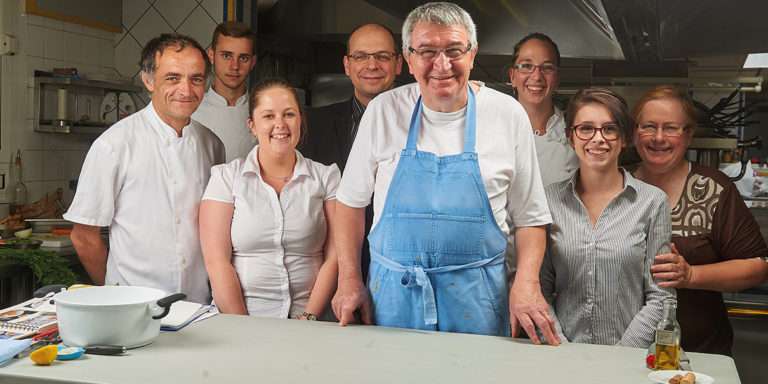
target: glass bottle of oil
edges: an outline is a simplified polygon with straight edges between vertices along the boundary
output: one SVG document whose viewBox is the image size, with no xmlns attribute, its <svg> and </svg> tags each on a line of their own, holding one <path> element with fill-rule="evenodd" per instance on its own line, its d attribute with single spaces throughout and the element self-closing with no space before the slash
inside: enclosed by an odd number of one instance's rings
<svg viewBox="0 0 768 384">
<path fill-rule="evenodd" d="M 676 307 L 677 303 L 675 298 L 669 298 L 664 301 L 663 306 L 663 317 L 657 326 L 655 339 L 656 341 L 655 368 L 659 370 L 675 370 L 679 369 L 680 350 L 680 337 L 681 331 L 680 326 L 676 318 Z"/>
<path fill-rule="evenodd" d="M 16 214 L 21 213 L 21 210 L 27 202 L 27 188 L 23 181 L 21 152 L 18 149 L 14 160 L 13 173 L 13 185 L 11 191 L 12 195 L 11 196 L 9 210 L 11 214 Z"/>
</svg>

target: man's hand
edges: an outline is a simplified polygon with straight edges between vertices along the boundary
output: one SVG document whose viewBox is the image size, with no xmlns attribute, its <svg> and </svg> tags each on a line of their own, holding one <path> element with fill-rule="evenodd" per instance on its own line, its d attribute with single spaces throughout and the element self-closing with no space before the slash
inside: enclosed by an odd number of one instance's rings
<svg viewBox="0 0 768 384">
<path fill-rule="evenodd" d="M 335 315 L 340 321 L 340 325 L 343 326 L 356 322 L 355 315 L 355 311 L 358 309 L 363 323 L 369 325 L 373 323 L 372 318 L 371 298 L 367 289 L 359 279 L 349 279 L 345 279 L 339 282 L 339 287 L 334 296 L 332 302 L 332 307 Z"/>
<path fill-rule="evenodd" d="M 534 344 L 542 344 L 536 331 L 536 327 L 542 332 L 546 342 L 551 345 L 560 345 L 560 340 L 556 333 L 554 320 L 549 315 L 549 306 L 541 293 L 541 289 L 539 284 L 535 282 L 526 282 L 515 280 L 511 288 L 509 297 L 510 321 L 512 333 L 512 337 L 516 337 L 518 333 L 519 327 L 523 328 Z"/>
<path fill-rule="evenodd" d="M 671 243 L 671 253 L 660 254 L 655 257 L 655 263 L 651 267 L 651 271 L 654 279 L 658 281 L 658 286 L 666 288 L 686 288 L 693 279 L 693 269 L 679 252 L 674 244 L 675 243 Z"/>
</svg>

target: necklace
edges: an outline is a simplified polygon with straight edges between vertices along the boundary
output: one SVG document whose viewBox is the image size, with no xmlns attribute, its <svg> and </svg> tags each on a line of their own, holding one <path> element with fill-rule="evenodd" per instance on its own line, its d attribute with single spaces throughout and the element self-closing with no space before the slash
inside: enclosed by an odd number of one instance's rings
<svg viewBox="0 0 768 384">
<path fill-rule="evenodd" d="M 281 181 L 286 183 L 291 179 L 292 175 L 286 176 L 271 176 L 267 174 L 262 171 L 261 173 L 263 177 L 270 179 L 277 180 Z"/>
</svg>

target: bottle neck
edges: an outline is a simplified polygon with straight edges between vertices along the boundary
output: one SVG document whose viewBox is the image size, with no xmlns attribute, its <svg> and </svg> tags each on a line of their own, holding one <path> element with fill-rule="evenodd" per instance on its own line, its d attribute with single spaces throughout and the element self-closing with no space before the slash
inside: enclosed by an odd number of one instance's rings
<svg viewBox="0 0 768 384">
<path fill-rule="evenodd" d="M 666 302 L 668 303 L 664 303 L 664 307 L 663 311 L 664 313 L 664 318 L 671 319 L 676 319 L 676 304 L 674 303 Z"/>
</svg>

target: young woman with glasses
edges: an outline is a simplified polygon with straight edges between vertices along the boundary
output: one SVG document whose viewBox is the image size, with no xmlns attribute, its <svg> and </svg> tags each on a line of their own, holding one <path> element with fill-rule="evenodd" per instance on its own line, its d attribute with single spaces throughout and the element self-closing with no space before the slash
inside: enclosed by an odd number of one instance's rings
<svg viewBox="0 0 768 384">
<path fill-rule="evenodd" d="M 652 271 L 660 286 L 677 288 L 678 297 L 677 317 L 682 329 L 682 348 L 689 351 L 731 355 L 733 335 L 721 293 L 742 290 L 764 282 L 768 274 L 768 264 L 765 260 L 768 249 L 757 224 L 731 181 L 719 171 L 687 162 L 685 157 L 696 127 L 696 110 L 689 95 L 673 86 L 659 86 L 646 93 L 635 106 L 634 113 L 638 128 L 635 133 L 635 144 L 642 161 L 634 174 L 638 178 L 665 191 L 671 209 L 673 252 L 657 256 Z"/>
<path fill-rule="evenodd" d="M 553 221 L 549 230 L 548 247 L 541 270 L 542 290 L 554 313 L 561 337 L 571 342 L 646 347 L 653 342 L 655 326 L 661 318 L 663 300 L 674 295 L 672 291 L 660 288 L 653 280 L 650 271 L 655 255 L 667 251 L 670 240 L 669 211 L 663 191 L 638 180 L 617 165 L 620 151 L 631 141 L 633 127 L 626 103 L 620 96 L 608 90 L 592 88 L 580 91 L 572 99 L 565 114 L 566 133 L 579 161 L 579 168 L 570 179 L 549 185 L 545 189 Z"/>
<path fill-rule="evenodd" d="M 533 33 L 523 38 L 515 45 L 513 54 L 514 62 L 509 71 L 510 83 L 514 90 L 516 98 L 524 108 L 531 122 L 542 181 L 545 186 L 558 181 L 569 179 L 578 166 L 578 161 L 565 134 L 565 125 L 562 112 L 553 104 L 553 97 L 559 83 L 560 54 L 557 46 L 548 36 L 540 33 Z"/>
</svg>

